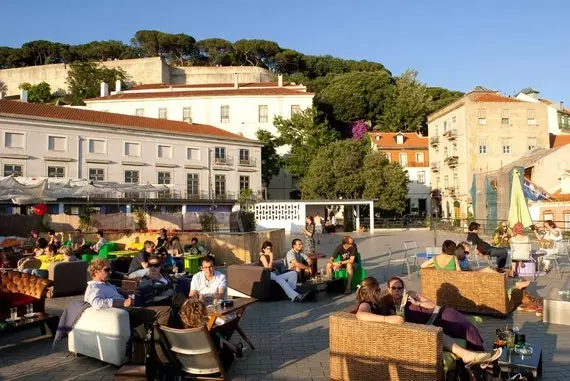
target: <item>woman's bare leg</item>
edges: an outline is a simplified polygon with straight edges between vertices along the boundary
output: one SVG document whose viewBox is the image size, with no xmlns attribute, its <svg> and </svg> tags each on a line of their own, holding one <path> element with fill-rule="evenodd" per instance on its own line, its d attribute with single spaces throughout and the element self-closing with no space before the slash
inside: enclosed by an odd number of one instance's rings
<svg viewBox="0 0 570 381">
<path fill-rule="evenodd" d="M 461 359 L 466 364 L 473 362 L 478 357 L 480 358 L 486 352 L 476 352 L 468 350 L 456 344 L 452 338 L 444 334 L 443 337 L 443 344 L 444 348 L 452 353 Z"/>
</svg>

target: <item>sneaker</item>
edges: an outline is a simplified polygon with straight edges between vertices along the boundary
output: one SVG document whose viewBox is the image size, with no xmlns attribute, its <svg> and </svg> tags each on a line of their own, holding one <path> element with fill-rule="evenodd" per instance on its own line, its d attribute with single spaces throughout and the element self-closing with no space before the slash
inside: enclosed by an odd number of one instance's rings
<svg viewBox="0 0 570 381">
<path fill-rule="evenodd" d="M 543 315 L 543 307 L 541 306 L 537 306 L 536 309 L 535 315 L 538 317 L 542 317 Z"/>
<path fill-rule="evenodd" d="M 308 296 L 309 296 L 310 292 L 311 291 L 309 291 L 302 294 L 297 295 L 293 301 L 294 302 L 303 303 Z"/>
<path fill-rule="evenodd" d="M 238 358 L 242 358 L 243 356 L 243 345 L 240 341 L 240 343 L 236 344 L 236 349 L 235 356 Z"/>
</svg>

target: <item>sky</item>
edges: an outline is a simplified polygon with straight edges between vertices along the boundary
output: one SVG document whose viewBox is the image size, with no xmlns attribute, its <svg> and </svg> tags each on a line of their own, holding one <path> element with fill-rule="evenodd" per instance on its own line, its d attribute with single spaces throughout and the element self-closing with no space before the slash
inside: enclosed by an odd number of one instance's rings
<svg viewBox="0 0 570 381">
<path fill-rule="evenodd" d="M 152 29 L 173 33 L 186 33 L 197 39 L 216 37 L 232 41 L 256 38 L 276 41 L 281 47 L 294 49 L 305 54 L 323 55 L 328 54 L 343 58 L 380 62 L 396 76 L 407 69 L 418 69 L 420 80 L 431 86 L 439 86 L 467 92 L 478 84 L 514 96 L 521 88 L 532 87 L 540 91 L 542 97 L 557 101 L 564 100 L 570 106 L 570 26 L 570 0 L 550 0 L 540 3 L 535 0 L 480 0 L 476 1 L 446 0 L 293 0 L 276 2 L 255 0 L 173 0 L 165 1 L 133 0 L 106 0 L 90 1 L 0 0 L 1 27 L 0 46 L 18 47 L 28 41 L 41 39 L 73 44 L 112 39 L 128 42 L 137 30 Z"/>
</svg>

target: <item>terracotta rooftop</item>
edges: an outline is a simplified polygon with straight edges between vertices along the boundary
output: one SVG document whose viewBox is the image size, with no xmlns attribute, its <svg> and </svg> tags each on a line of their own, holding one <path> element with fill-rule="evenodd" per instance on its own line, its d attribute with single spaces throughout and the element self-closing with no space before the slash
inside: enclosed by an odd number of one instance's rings
<svg viewBox="0 0 570 381">
<path fill-rule="evenodd" d="M 478 94 L 477 93 L 473 94 L 471 99 L 475 102 L 522 102 L 522 101 L 514 98 L 508 97 L 503 96 L 497 93 L 482 93 Z"/>
<path fill-rule="evenodd" d="M 550 134 L 550 146 L 551 148 L 555 148 L 570 144 L 570 135 L 558 135 Z"/>
<path fill-rule="evenodd" d="M 390 132 L 370 132 L 369 135 L 372 141 L 378 148 L 387 149 L 423 148 L 428 149 L 428 138 L 424 136 L 420 136 L 415 133 L 411 133 L 407 132 L 401 133 L 404 137 L 403 145 L 396 142 L 396 135 L 400 133 Z"/>
<path fill-rule="evenodd" d="M 558 202 L 563 201 L 570 201 L 570 194 L 565 194 L 561 193 L 561 190 L 559 190 L 552 194 L 551 193 L 552 199 L 552 201 Z"/>
<path fill-rule="evenodd" d="M 545 99 L 539 99 L 539 101 L 548 105 L 554 105 L 555 103 L 549 100 Z M 566 114 L 570 115 L 570 109 L 569 109 L 562 107 L 559 111 Z"/>
<path fill-rule="evenodd" d="M 170 92 L 166 91 L 148 92 L 127 92 L 101 97 L 87 99 L 86 102 L 92 101 L 111 100 L 145 99 L 152 98 L 176 98 L 199 97 L 224 96 L 309 96 L 313 96 L 313 93 L 280 87 L 272 88 L 250 88 L 228 89 L 213 90 L 175 91 Z"/>
<path fill-rule="evenodd" d="M 257 141 L 245 138 L 241 136 L 210 125 L 196 124 L 190 124 L 185 122 L 134 116 L 64 107 L 15 101 L 0 100 L 0 117 L 19 117 L 25 119 L 66 122 L 107 127 L 116 127 L 137 130 L 155 131 L 195 136 L 201 136 L 242 141 L 246 142 L 257 143 Z"/>
<path fill-rule="evenodd" d="M 198 88 L 196 89 L 205 88 L 233 88 L 235 84 L 231 83 L 218 83 L 196 84 L 184 84 L 172 85 L 161 83 L 156 83 L 152 84 L 144 84 L 133 86 L 127 90 L 146 90 L 150 89 L 187 88 Z M 254 83 L 239 83 L 239 88 L 273 87 L 278 87 L 278 82 L 258 82 Z M 291 86 L 293 84 L 284 82 L 282 87 Z"/>
</svg>

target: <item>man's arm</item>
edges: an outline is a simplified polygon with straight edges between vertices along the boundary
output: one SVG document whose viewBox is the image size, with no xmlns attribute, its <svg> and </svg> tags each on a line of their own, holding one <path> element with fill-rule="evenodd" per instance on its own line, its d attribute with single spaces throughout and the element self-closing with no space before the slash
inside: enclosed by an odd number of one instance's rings
<svg viewBox="0 0 570 381">
<path fill-rule="evenodd" d="M 221 277 L 220 282 L 218 286 L 217 293 L 215 297 L 219 299 L 220 299 L 224 298 L 226 293 L 227 287 L 227 283 L 226 276 L 222 274 Z"/>
<path fill-rule="evenodd" d="M 199 297 L 198 282 L 198 277 L 197 275 L 192 277 L 190 288 L 189 298 L 198 297 Z"/>
<path fill-rule="evenodd" d="M 340 246 L 337 246 L 333 251 L 331 256 L 330 258 L 330 262 L 333 263 L 335 258 L 339 256 L 340 254 Z"/>
<path fill-rule="evenodd" d="M 85 296 L 85 301 L 88 303 L 96 310 L 115 307 L 115 308 L 128 307 L 132 304 L 132 300 L 129 298 L 123 300 L 117 299 L 108 298 L 104 298 L 100 296 L 100 289 L 96 288 L 87 288 Z"/>
</svg>

